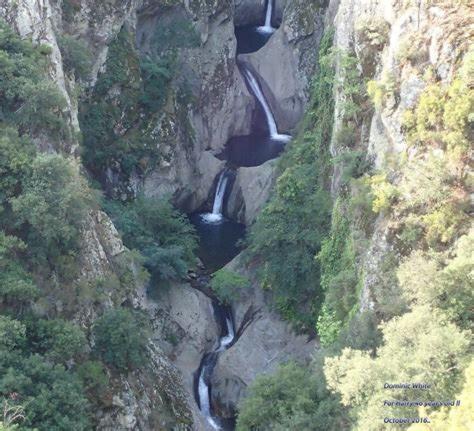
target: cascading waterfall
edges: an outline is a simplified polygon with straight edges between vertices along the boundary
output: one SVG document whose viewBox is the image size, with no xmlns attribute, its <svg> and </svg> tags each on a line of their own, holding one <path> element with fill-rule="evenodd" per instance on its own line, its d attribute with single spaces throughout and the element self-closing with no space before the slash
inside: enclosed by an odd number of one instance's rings
<svg viewBox="0 0 474 431">
<path fill-rule="evenodd" d="M 267 3 L 265 22 L 264 26 L 261 26 L 257 28 L 257 30 L 263 33 L 272 33 L 275 31 L 275 27 L 274 29 L 271 24 L 273 9 L 273 0 L 268 0 Z"/>
<path fill-rule="evenodd" d="M 273 114 L 265 98 L 263 93 L 257 80 L 250 70 L 243 66 L 243 71 L 249 85 L 254 95 L 257 99 L 262 107 L 264 111 L 271 139 L 284 142 L 291 140 L 291 136 L 283 134 L 278 133 L 277 125 Z"/>
<path fill-rule="evenodd" d="M 222 211 L 225 194 L 226 189 L 228 181 L 227 171 L 225 169 L 220 175 L 217 186 L 213 205 L 213 209 L 212 213 L 207 213 L 202 215 L 202 219 L 207 222 L 211 223 L 215 223 L 220 222 L 223 218 Z"/>
<path fill-rule="evenodd" d="M 220 310 L 225 313 L 226 334 L 220 338 L 218 347 L 212 352 L 205 355 L 200 365 L 197 392 L 200 409 L 206 419 L 213 429 L 217 430 L 221 430 L 222 428 L 217 419 L 212 415 L 210 399 L 210 392 L 209 381 L 218 358 L 218 354 L 226 349 L 231 345 L 235 338 L 235 332 L 230 308 L 214 305 Z"/>
</svg>

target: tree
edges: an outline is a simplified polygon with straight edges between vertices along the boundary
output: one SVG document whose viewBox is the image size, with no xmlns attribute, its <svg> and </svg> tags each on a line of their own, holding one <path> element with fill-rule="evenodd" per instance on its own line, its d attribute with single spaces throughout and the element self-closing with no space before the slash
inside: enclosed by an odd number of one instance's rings
<svg viewBox="0 0 474 431">
<path fill-rule="evenodd" d="M 417 306 L 404 315 L 394 318 L 382 326 L 383 344 L 378 350 L 375 358 L 368 352 L 346 348 L 339 355 L 326 358 L 324 368 L 325 374 L 330 390 L 341 395 L 343 405 L 351 407 L 357 416 L 356 430 L 377 431 L 381 429 L 383 417 L 405 417 L 406 412 L 403 407 L 385 406 L 383 402 L 387 395 L 383 385 L 387 382 L 424 382 L 432 385 L 429 389 L 421 392 L 412 391 L 413 397 L 422 396 L 427 399 L 450 399 L 455 395 L 462 378 L 462 373 L 469 355 L 469 347 L 470 333 L 461 330 L 451 323 L 443 313 L 425 306 Z M 405 396 L 403 391 L 391 395 L 395 400 Z"/>
<path fill-rule="evenodd" d="M 269 430 L 277 430 L 340 431 L 345 421 L 344 412 L 339 403 L 337 397 L 331 395 L 325 388 L 324 376 L 318 375 L 308 367 L 291 363 L 281 366 L 274 375 L 257 377 L 254 383 L 250 386 L 248 394 L 241 403 L 237 423 L 237 431 L 256 430 L 262 431 Z"/>
<path fill-rule="evenodd" d="M 147 347 L 149 336 L 149 330 L 146 322 L 144 318 L 136 313 L 124 308 L 117 308 L 105 312 L 96 322 L 93 328 L 95 346 L 94 349 L 99 356 L 108 364 L 116 367 L 119 371 L 124 372 L 130 369 L 136 368 L 146 363 Z"/>
<path fill-rule="evenodd" d="M 84 179 L 80 176 L 72 162 L 59 155 L 39 155 L 33 162 L 31 172 L 23 182 L 22 193 L 18 196 L 11 199 L 13 212 L 16 217 L 16 227 L 27 231 L 26 240 L 30 247 L 31 251 L 39 262 L 45 264 L 46 259 L 53 261 L 62 255 L 71 253 L 76 250 L 81 226 L 87 212 L 94 204 L 94 199 Z"/>
<path fill-rule="evenodd" d="M 125 245 L 130 248 L 139 250 L 145 257 L 145 265 L 152 275 L 155 281 L 162 282 L 172 279 L 178 279 L 186 275 L 189 266 L 195 262 L 194 252 L 197 247 L 197 238 L 196 233 L 190 222 L 165 199 L 157 200 L 140 196 L 135 201 L 123 204 L 111 201 L 106 202 L 105 207 L 122 235 Z"/>
<path fill-rule="evenodd" d="M 33 318 L 28 319 L 28 333 L 29 343 L 33 351 L 41 354 L 56 363 L 66 363 L 72 359 L 76 358 L 85 352 L 86 340 L 84 332 L 76 325 L 71 322 L 60 319 L 54 319 L 50 320 Z"/>
<path fill-rule="evenodd" d="M 210 287 L 219 299 L 221 302 L 227 303 L 238 298 L 240 290 L 248 285 L 249 281 L 247 278 L 240 275 L 234 272 L 227 270 L 224 268 L 218 271 L 214 274 L 212 279 L 210 283 Z"/>
</svg>

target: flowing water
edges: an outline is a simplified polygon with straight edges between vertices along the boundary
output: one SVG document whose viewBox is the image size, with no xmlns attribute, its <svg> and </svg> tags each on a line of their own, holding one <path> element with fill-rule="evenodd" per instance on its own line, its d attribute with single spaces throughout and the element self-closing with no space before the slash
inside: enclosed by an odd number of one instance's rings
<svg viewBox="0 0 474 431">
<path fill-rule="evenodd" d="M 267 6 L 264 26 L 258 27 L 257 30 L 262 33 L 273 33 L 276 29 L 272 27 L 271 23 L 272 19 L 273 7 L 273 1 L 275 0 L 267 0 Z"/>
<path fill-rule="evenodd" d="M 217 362 L 219 353 L 230 347 L 235 339 L 235 332 L 231 308 L 214 302 L 213 305 L 216 316 L 216 320 L 220 321 L 222 328 L 222 333 L 217 347 L 211 352 L 206 354 L 203 358 L 197 373 L 196 389 L 200 410 L 213 430 L 232 430 L 234 427 L 234 420 L 224 420 L 213 415 L 211 404 L 211 389 L 210 380 L 215 366 Z"/>
<path fill-rule="evenodd" d="M 228 178 L 229 171 L 225 170 L 220 174 L 216 189 L 212 213 L 206 213 L 201 215 L 202 219 L 206 222 L 211 223 L 220 223 L 223 219 L 222 211 L 226 189 L 229 177 Z"/>
<path fill-rule="evenodd" d="M 274 140 L 283 142 L 287 142 L 291 140 L 291 135 L 281 134 L 278 131 L 277 125 L 272 111 L 256 78 L 250 70 L 244 66 L 242 66 L 243 73 L 251 89 L 253 94 L 256 98 L 260 104 L 264 111 L 270 138 Z"/>
<path fill-rule="evenodd" d="M 212 212 L 191 215 L 190 219 L 199 234 L 199 257 L 209 272 L 215 272 L 233 259 L 241 251 L 240 239 L 244 237 L 246 226 L 225 217 L 226 196 L 231 193 L 232 183 L 230 179 L 233 172 L 229 167 L 219 174 L 214 198 Z M 230 139 L 220 157 L 226 160 L 231 166 L 258 166 L 268 160 L 278 156 L 292 136 L 280 133 L 274 115 L 257 78 L 245 64 L 240 64 L 240 70 L 250 90 L 262 110 L 256 111 L 251 134 L 247 136 L 237 136 Z M 211 378 L 220 353 L 231 347 L 236 340 L 236 335 L 231 307 L 213 301 L 214 313 L 221 328 L 221 336 L 217 341 L 214 350 L 204 355 L 195 376 L 195 396 L 201 411 L 212 430 L 233 430 L 235 426 L 235 418 L 225 419 L 216 416 L 213 412 Z M 258 27 L 248 27 L 236 29 L 237 45 L 237 53 L 254 52 L 265 44 L 276 29 L 272 27 L 273 0 L 268 0 L 265 17 L 265 25 Z"/>
</svg>

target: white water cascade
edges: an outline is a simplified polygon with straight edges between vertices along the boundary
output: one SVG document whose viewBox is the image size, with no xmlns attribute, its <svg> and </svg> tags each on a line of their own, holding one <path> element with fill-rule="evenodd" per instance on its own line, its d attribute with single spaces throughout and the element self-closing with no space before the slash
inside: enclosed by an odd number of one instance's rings
<svg viewBox="0 0 474 431">
<path fill-rule="evenodd" d="M 207 365 L 203 365 L 200 376 L 199 375 L 198 390 L 199 394 L 200 406 L 201 411 L 214 430 L 220 430 L 221 428 L 211 414 L 210 407 L 209 391 L 209 387 L 205 380 L 205 374 L 207 373 L 208 367 Z"/>
<path fill-rule="evenodd" d="M 198 383 L 198 391 L 200 410 L 213 429 L 218 430 L 222 429 L 217 420 L 212 415 L 211 410 L 210 397 L 209 380 L 217 361 L 218 353 L 219 353 L 225 350 L 231 345 L 235 338 L 235 332 L 231 315 L 231 312 L 227 309 L 225 318 L 227 334 L 220 338 L 218 347 L 213 352 L 206 355 L 203 359 L 200 371 Z"/>
<path fill-rule="evenodd" d="M 264 111 L 271 139 L 284 142 L 287 142 L 292 139 L 290 135 L 282 134 L 278 133 L 276 122 L 272 112 L 266 100 L 258 82 L 254 75 L 248 69 L 244 67 L 243 70 L 248 83 L 253 93 L 259 102 L 262 107 Z"/>
<path fill-rule="evenodd" d="M 224 199 L 226 189 L 228 180 L 227 172 L 225 169 L 221 174 L 219 178 L 217 186 L 213 205 L 213 209 L 212 213 L 206 213 L 201 216 L 203 220 L 209 223 L 218 223 L 223 219 L 222 210 Z"/>
<path fill-rule="evenodd" d="M 261 26 L 257 28 L 258 31 L 262 33 L 272 33 L 275 31 L 275 27 L 274 29 L 271 24 L 273 8 L 273 0 L 268 0 L 267 3 L 267 8 L 266 13 L 265 22 L 264 26 Z"/>
</svg>

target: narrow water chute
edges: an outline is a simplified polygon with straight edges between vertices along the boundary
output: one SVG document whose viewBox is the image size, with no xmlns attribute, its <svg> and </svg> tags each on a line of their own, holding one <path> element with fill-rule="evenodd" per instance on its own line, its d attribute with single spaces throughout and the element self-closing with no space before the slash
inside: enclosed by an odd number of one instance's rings
<svg viewBox="0 0 474 431">
<path fill-rule="evenodd" d="M 291 138 L 291 136 L 284 134 L 280 134 L 278 131 L 277 125 L 272 111 L 264 95 L 256 78 L 249 69 L 243 67 L 244 74 L 251 89 L 254 95 L 262 107 L 264 112 L 269 132 L 270 137 L 275 140 L 284 142 L 288 142 Z"/>
<path fill-rule="evenodd" d="M 202 215 L 202 219 L 207 222 L 211 223 L 215 223 L 220 222 L 223 218 L 222 212 L 223 208 L 224 199 L 228 181 L 228 172 L 225 170 L 220 174 L 217 186 L 214 200 L 212 213 L 207 213 Z"/>
</svg>

